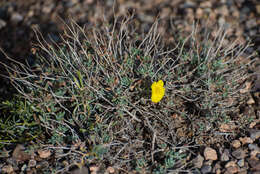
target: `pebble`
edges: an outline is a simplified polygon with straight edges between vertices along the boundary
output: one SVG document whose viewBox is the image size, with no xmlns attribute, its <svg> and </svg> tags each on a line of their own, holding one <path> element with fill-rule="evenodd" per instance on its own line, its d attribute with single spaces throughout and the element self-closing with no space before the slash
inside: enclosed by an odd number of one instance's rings
<svg viewBox="0 0 260 174">
<path fill-rule="evenodd" d="M 213 160 L 213 161 L 218 159 L 217 155 L 216 150 L 213 149 L 209 147 L 206 147 L 204 151 L 204 154 L 205 160 Z"/>
<path fill-rule="evenodd" d="M 241 146 L 241 142 L 239 140 L 235 140 L 232 142 L 232 146 L 237 149 L 238 148 Z"/>
<path fill-rule="evenodd" d="M 260 149 L 257 144 L 249 144 L 248 147 L 251 151 L 255 150 L 253 151 L 258 151 L 260 154 Z"/>
<path fill-rule="evenodd" d="M 247 174 L 247 170 L 242 170 L 244 171 L 239 171 L 238 174 Z"/>
<path fill-rule="evenodd" d="M 29 161 L 28 166 L 29 168 L 37 166 L 36 165 L 36 161 L 32 159 L 30 160 Z"/>
<path fill-rule="evenodd" d="M 256 130 L 254 129 L 250 131 L 250 137 L 254 142 L 255 140 L 260 138 L 260 130 Z"/>
<path fill-rule="evenodd" d="M 209 165 L 204 165 L 201 169 L 201 173 L 204 174 L 206 174 L 211 173 L 212 167 Z"/>
<path fill-rule="evenodd" d="M 13 167 L 11 165 L 7 165 L 3 167 L 2 170 L 4 173 L 13 173 L 14 171 Z"/>
<path fill-rule="evenodd" d="M 233 156 L 237 159 L 242 159 L 246 157 L 246 154 L 244 150 L 240 148 L 241 149 L 238 149 L 232 152 L 232 156 Z"/>
<path fill-rule="evenodd" d="M 13 23 L 18 23 L 22 21 L 23 20 L 23 16 L 21 14 L 14 12 L 11 16 L 11 21 L 15 22 Z"/>
<path fill-rule="evenodd" d="M 6 22 L 4 20 L 0 19 L 0 30 L 6 26 Z"/>
<path fill-rule="evenodd" d="M 225 168 L 234 167 L 236 167 L 237 166 L 235 161 L 229 161 L 225 166 Z"/>
<path fill-rule="evenodd" d="M 260 163 L 259 165 L 260 161 L 254 158 L 248 158 L 247 160 L 249 164 L 252 168 L 255 168 L 258 164 L 259 168 L 260 166 L 259 167 Z M 260 168 L 259 169 L 260 171 Z"/>
<path fill-rule="evenodd" d="M 249 28 L 253 28 L 253 27 L 257 26 L 256 19 L 251 19 L 246 22 L 246 26 Z"/>
<path fill-rule="evenodd" d="M 219 162 L 217 162 L 213 168 L 212 173 L 221 173 L 221 167 L 222 169 L 221 164 L 220 162 Z"/>
<path fill-rule="evenodd" d="M 255 99 L 254 101 L 253 97 L 250 97 L 247 102 L 248 105 L 252 105 L 255 104 Z"/>
<path fill-rule="evenodd" d="M 113 174 L 111 173 L 115 173 L 115 169 L 112 167 L 108 167 L 107 169 L 108 173 Z"/>
<path fill-rule="evenodd" d="M 203 164 L 204 158 L 199 154 L 193 161 L 194 167 L 199 168 L 201 168 Z"/>
<path fill-rule="evenodd" d="M 246 144 L 254 143 L 253 142 L 253 140 L 251 138 L 247 137 L 242 137 L 244 138 L 240 137 L 239 139 L 243 145 Z"/>
<path fill-rule="evenodd" d="M 256 6 L 256 10 L 259 15 L 260 13 L 260 4 Z"/>
<path fill-rule="evenodd" d="M 239 167 L 244 167 L 245 161 L 244 163 L 244 159 L 240 159 L 237 163 Z"/>
<path fill-rule="evenodd" d="M 230 154 L 228 149 L 225 149 L 221 156 L 221 161 L 228 161 L 229 159 Z"/>
<path fill-rule="evenodd" d="M 238 167 L 232 166 L 227 168 L 225 173 L 223 174 L 233 174 L 238 172 Z"/>
<path fill-rule="evenodd" d="M 257 158 L 257 155 L 260 154 L 260 152 L 258 151 L 254 150 L 250 152 L 250 157 L 253 158 Z"/>
</svg>

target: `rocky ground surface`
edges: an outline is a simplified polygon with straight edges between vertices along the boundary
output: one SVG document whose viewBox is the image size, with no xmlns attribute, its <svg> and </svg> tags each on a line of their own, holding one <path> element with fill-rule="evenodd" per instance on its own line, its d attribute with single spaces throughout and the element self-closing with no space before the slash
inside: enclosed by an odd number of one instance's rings
<svg viewBox="0 0 260 174">
<path fill-rule="evenodd" d="M 178 33 L 187 34 L 192 31 L 192 25 L 194 21 L 212 28 L 215 26 L 223 24 L 230 26 L 227 33 L 228 39 L 237 38 L 240 42 L 245 43 L 251 40 L 253 46 L 247 49 L 246 53 L 260 52 L 260 2 L 256 0 L 216 0 L 208 1 L 176 0 L 172 1 L 168 0 L 143 0 L 139 1 L 125 0 L 120 0 L 116 1 L 110 0 L 103 1 L 87 0 L 28 0 L 24 1 L 10 0 L 0 0 L 0 47 L 11 57 L 22 62 L 30 58 L 32 45 L 37 42 L 32 28 L 38 28 L 47 40 L 51 39 L 58 42 L 60 33 L 65 25 L 62 21 L 56 18 L 58 16 L 65 21 L 69 20 L 70 16 L 81 25 L 85 24 L 91 26 L 102 22 L 105 17 L 107 21 L 113 20 L 113 16 L 122 16 L 127 13 L 133 13 L 138 27 L 138 33 L 147 32 L 156 18 L 160 17 L 161 23 L 159 29 L 166 43 L 173 40 Z M 217 144 L 206 147 L 202 147 L 193 160 L 194 166 L 198 168 L 198 173 L 239 173 L 244 174 L 249 173 L 256 174 L 260 173 L 260 99 L 259 95 L 260 83 L 260 74 L 248 86 L 247 92 L 251 90 L 247 107 L 242 109 L 244 114 L 254 114 L 255 120 L 247 130 L 242 130 L 241 136 L 229 141 L 231 143 Z M 23 147 L 19 145 L 15 149 L 1 153 L 7 155 L 8 159 L 6 163 L 0 165 L 0 173 L 4 172 L 9 173 L 16 172 L 22 170 L 11 161 L 16 160 L 26 163 L 31 169 L 39 167 L 42 165 L 48 165 L 44 159 L 48 159 L 50 152 L 45 152 L 37 151 L 37 159 L 26 156 L 21 156 Z M 5 96 L 10 93 L 10 88 L 7 81 L 1 80 L 0 89 L 1 96 Z M 118 173 L 112 168 L 108 168 L 106 173 Z M 8 60 L 4 59 L 4 55 L 0 55 L 1 61 L 8 63 Z M 258 72 L 260 68 L 257 64 L 252 70 Z M 4 68 L 1 66 L 1 74 L 5 74 Z M 224 131 L 223 134 L 227 134 L 227 141 L 230 135 Z M 97 169 L 92 168 L 92 174 Z"/>
</svg>

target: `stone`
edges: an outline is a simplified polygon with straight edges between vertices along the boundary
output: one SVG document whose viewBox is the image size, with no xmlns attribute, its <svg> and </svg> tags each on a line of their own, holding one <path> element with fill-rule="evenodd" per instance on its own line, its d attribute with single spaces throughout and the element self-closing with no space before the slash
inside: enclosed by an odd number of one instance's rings
<svg viewBox="0 0 260 174">
<path fill-rule="evenodd" d="M 256 5 L 256 10 L 259 15 L 260 13 L 260 4 L 258 5 Z"/>
<path fill-rule="evenodd" d="M 244 159 L 240 159 L 237 163 L 239 167 L 244 167 L 245 161 L 244 163 Z"/>
<path fill-rule="evenodd" d="M 196 16 L 198 20 L 199 19 L 203 17 L 203 10 L 201 8 L 197 8 L 196 12 Z"/>
<path fill-rule="evenodd" d="M 6 26 L 6 22 L 4 20 L 0 19 L 0 30 Z"/>
<path fill-rule="evenodd" d="M 241 146 L 241 142 L 238 140 L 234 140 L 232 143 L 232 147 L 236 148 L 236 149 L 240 147 Z"/>
<path fill-rule="evenodd" d="M 256 26 L 257 26 L 257 24 L 256 19 L 252 18 L 252 19 L 246 21 L 246 25 L 248 28 L 252 28 Z"/>
<path fill-rule="evenodd" d="M 229 158 L 230 154 L 228 149 L 225 149 L 221 156 L 221 161 L 229 161 Z"/>
<path fill-rule="evenodd" d="M 260 171 L 255 171 L 253 172 L 251 173 L 253 174 L 260 174 Z"/>
<path fill-rule="evenodd" d="M 193 161 L 194 167 L 199 168 L 201 168 L 203 164 L 204 158 L 199 154 Z"/>
<path fill-rule="evenodd" d="M 244 150 L 240 148 L 232 152 L 232 156 L 233 156 L 237 159 L 242 159 L 246 157 L 246 154 Z"/>
<path fill-rule="evenodd" d="M 228 162 L 225 166 L 225 168 L 234 167 L 236 167 L 237 166 L 235 161 L 232 161 Z"/>
<path fill-rule="evenodd" d="M 39 155 L 39 157 L 44 159 L 47 158 L 51 156 L 51 151 L 49 150 L 39 150 L 37 151 Z"/>
<path fill-rule="evenodd" d="M 207 174 L 211 173 L 212 167 L 208 165 L 204 165 L 201 169 L 201 173 L 203 174 Z"/>
<path fill-rule="evenodd" d="M 13 173 L 14 171 L 13 167 L 10 165 L 6 165 L 5 167 L 4 165 L 2 169 L 3 173 Z M 0 169 L 0 171 L 1 171 L 1 170 Z"/>
<path fill-rule="evenodd" d="M 253 167 L 252 166 L 253 170 L 258 171 L 260 171 L 260 161 L 258 159 L 256 163 Z"/>
<path fill-rule="evenodd" d="M 250 137 L 242 137 L 244 138 L 240 137 L 239 139 L 243 145 L 245 144 L 249 144 L 254 142 L 253 141 Z"/>
<path fill-rule="evenodd" d="M 115 173 L 115 169 L 112 167 L 108 167 L 107 170 L 109 174 Z"/>
<path fill-rule="evenodd" d="M 251 151 L 258 151 L 260 154 L 260 149 L 257 144 L 249 144 L 248 147 Z"/>
<path fill-rule="evenodd" d="M 220 161 L 216 163 L 212 170 L 212 173 L 221 173 L 221 167 L 222 169 L 220 162 Z"/>
<path fill-rule="evenodd" d="M 248 101 L 247 102 L 248 105 L 252 105 L 256 103 L 255 102 L 253 98 L 254 97 L 250 97 Z"/>
<path fill-rule="evenodd" d="M 250 131 L 250 137 L 254 142 L 255 140 L 260 138 L 260 130 L 258 130 L 254 129 Z"/>
<path fill-rule="evenodd" d="M 254 150 L 250 152 L 250 158 L 256 158 L 259 153 L 260 152 Z"/>
<path fill-rule="evenodd" d="M 13 159 L 14 159 L 19 162 L 20 161 L 26 161 L 30 159 L 31 157 L 31 155 L 29 153 L 25 152 L 25 147 L 22 145 L 18 144 L 12 154 Z"/>
<path fill-rule="evenodd" d="M 206 147 L 204 151 L 204 154 L 205 160 L 213 160 L 213 161 L 218 159 L 217 155 L 216 150 L 213 149 L 209 147 Z"/>
<path fill-rule="evenodd" d="M 242 170 L 244 171 L 239 171 L 238 174 L 247 174 L 247 170 Z"/>
<path fill-rule="evenodd" d="M 253 168 L 258 165 L 259 165 L 260 161 L 255 158 L 248 158 L 247 160 L 250 166 Z"/>
<path fill-rule="evenodd" d="M 28 166 L 29 168 L 37 166 L 36 165 L 36 161 L 34 159 L 30 159 L 32 160 L 29 160 Z"/>
<path fill-rule="evenodd" d="M 227 168 L 225 174 L 227 172 L 229 174 L 233 174 L 238 172 L 238 167 L 236 166 L 232 166 Z"/>
<path fill-rule="evenodd" d="M 11 21 L 15 23 L 19 23 L 19 22 L 23 21 L 23 16 L 21 14 L 14 12 L 11 16 Z"/>
</svg>

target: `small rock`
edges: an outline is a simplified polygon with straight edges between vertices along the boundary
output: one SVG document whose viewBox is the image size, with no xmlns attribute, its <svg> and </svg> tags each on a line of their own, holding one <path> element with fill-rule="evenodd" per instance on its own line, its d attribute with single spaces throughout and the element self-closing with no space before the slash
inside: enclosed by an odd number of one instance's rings
<svg viewBox="0 0 260 174">
<path fill-rule="evenodd" d="M 0 30 L 6 26 L 6 22 L 4 20 L 0 19 Z"/>
<path fill-rule="evenodd" d="M 196 16 L 198 20 L 199 19 L 203 17 L 203 10 L 201 8 L 197 8 L 196 12 Z"/>
<path fill-rule="evenodd" d="M 12 154 L 13 159 L 15 159 L 17 161 L 26 161 L 30 159 L 31 157 L 32 156 L 24 151 L 25 149 L 26 148 L 22 145 L 18 144 Z"/>
<path fill-rule="evenodd" d="M 252 105 L 256 103 L 255 102 L 253 98 L 251 96 L 250 98 L 247 102 L 248 105 Z"/>
<path fill-rule="evenodd" d="M 202 8 L 211 8 L 212 6 L 212 2 L 210 1 L 201 1 L 200 6 Z"/>
<path fill-rule="evenodd" d="M 29 168 L 37 166 L 36 165 L 36 161 L 32 159 L 30 160 L 29 161 L 28 166 Z"/>
<path fill-rule="evenodd" d="M 43 159 L 50 157 L 51 155 L 51 151 L 49 150 L 39 150 L 37 151 L 40 157 L 41 158 L 45 158 Z"/>
<path fill-rule="evenodd" d="M 239 140 L 235 140 L 232 142 L 232 146 L 237 149 L 238 148 L 242 145 L 241 144 Z"/>
<path fill-rule="evenodd" d="M 258 5 L 256 5 L 256 10 L 259 15 L 260 13 L 260 4 Z"/>
<path fill-rule="evenodd" d="M 221 173 L 221 168 L 222 168 L 220 164 L 220 162 L 217 162 L 213 168 L 212 173 Z"/>
<path fill-rule="evenodd" d="M 258 162 L 253 168 L 253 170 L 258 171 L 260 171 L 260 161 L 258 161 Z"/>
<path fill-rule="evenodd" d="M 201 168 L 203 164 L 204 158 L 199 154 L 193 161 L 194 167 L 199 168 Z"/>
<path fill-rule="evenodd" d="M 247 160 L 250 166 L 253 168 L 259 164 L 260 162 L 260 161 L 254 158 L 248 158 Z"/>
<path fill-rule="evenodd" d="M 244 159 L 240 159 L 237 163 L 239 167 L 244 167 Z"/>
<path fill-rule="evenodd" d="M 228 6 L 222 6 L 222 7 L 218 9 L 218 11 L 221 15 L 225 16 L 228 16 L 229 15 L 229 11 L 227 7 Z"/>
<path fill-rule="evenodd" d="M 260 152 L 258 151 L 254 150 L 250 152 L 250 157 L 253 158 L 257 158 L 257 155 L 260 154 Z"/>
<path fill-rule="evenodd" d="M 21 14 L 14 12 L 11 16 L 11 21 L 15 23 L 18 23 L 22 21 L 23 20 L 23 16 Z"/>
<path fill-rule="evenodd" d="M 215 173 L 217 174 L 221 174 L 221 169 L 217 169 Z"/>
<path fill-rule="evenodd" d="M 204 165 L 201 169 L 201 173 L 204 174 L 206 174 L 211 173 L 212 167 L 208 165 Z"/>
<path fill-rule="evenodd" d="M 248 28 L 252 28 L 258 25 L 257 24 L 257 23 L 255 18 L 252 19 L 248 20 L 247 19 L 246 25 Z"/>
<path fill-rule="evenodd" d="M 252 174 L 260 174 L 260 170 L 258 171 L 252 172 Z"/>
<path fill-rule="evenodd" d="M 89 174 L 89 172 L 88 167 L 87 169 L 84 165 L 83 167 L 75 169 L 69 172 L 72 174 Z M 90 173 L 92 174 L 96 173 L 94 172 Z"/>
<path fill-rule="evenodd" d="M 260 138 L 260 130 L 256 130 L 254 129 L 250 131 L 250 137 L 254 142 L 255 140 Z"/>
<path fill-rule="evenodd" d="M 240 148 L 241 149 L 238 149 L 232 152 L 232 156 L 233 156 L 237 159 L 242 159 L 246 157 L 246 154 L 244 150 Z"/>
<path fill-rule="evenodd" d="M 112 167 L 108 167 L 107 170 L 109 174 L 115 173 L 115 169 Z"/>
<path fill-rule="evenodd" d="M 222 155 L 221 156 L 221 161 L 228 161 L 229 159 L 230 154 L 228 149 L 225 149 Z"/>
<path fill-rule="evenodd" d="M 260 149 L 257 144 L 249 144 L 248 147 L 251 151 L 255 150 L 253 151 L 258 151 L 260 154 Z"/>
<path fill-rule="evenodd" d="M 241 170 L 237 173 L 240 174 L 247 174 L 247 170 L 242 170 L 241 172 Z"/>
<path fill-rule="evenodd" d="M 215 150 L 209 147 L 206 147 L 204 151 L 204 154 L 205 160 L 213 160 L 213 161 L 218 159 L 217 154 Z"/>
<path fill-rule="evenodd" d="M 245 144 L 249 144 L 254 142 L 253 141 L 252 139 L 248 137 L 243 137 L 245 138 L 240 137 L 239 139 L 243 145 Z"/>
<path fill-rule="evenodd" d="M 250 129 L 254 128 L 254 127 L 257 123 L 258 122 L 254 121 L 250 123 L 249 127 Z"/>
<path fill-rule="evenodd" d="M 227 168 L 225 173 L 232 174 L 239 172 L 238 171 L 238 167 L 234 167 L 232 166 Z"/>
<path fill-rule="evenodd" d="M 3 173 L 9 173 L 7 174 L 12 173 L 14 172 L 14 171 L 13 167 L 11 165 L 7 165 L 2 168 Z M 0 169 L 0 171 L 1 171 L 1 170 Z"/>
<path fill-rule="evenodd" d="M 100 168 L 96 166 L 92 166 L 89 168 L 92 173 L 93 171 L 93 173 L 98 171 L 99 169 Z"/>
<path fill-rule="evenodd" d="M 237 166 L 235 161 L 232 161 L 228 162 L 225 166 L 225 168 L 234 167 L 236 167 Z"/>
<path fill-rule="evenodd" d="M 224 123 L 220 125 L 219 128 L 220 132 L 233 132 L 236 128 L 236 126 L 232 123 L 228 124 Z"/>
</svg>

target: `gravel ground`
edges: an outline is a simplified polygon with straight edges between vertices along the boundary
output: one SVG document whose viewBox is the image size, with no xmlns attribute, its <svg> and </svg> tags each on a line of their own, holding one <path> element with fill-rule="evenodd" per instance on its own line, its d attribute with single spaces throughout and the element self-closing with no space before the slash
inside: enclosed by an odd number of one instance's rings
<svg viewBox="0 0 260 174">
<path fill-rule="evenodd" d="M 1 0 L 0 5 L 0 47 L 11 57 L 23 62 L 32 56 L 31 51 L 32 46 L 35 41 L 35 37 L 32 28 L 37 26 L 44 36 L 48 41 L 48 36 L 55 41 L 59 41 L 59 34 L 62 30 L 64 26 L 63 22 L 56 17 L 58 16 L 65 21 L 69 20 L 70 16 L 81 25 L 97 25 L 102 22 L 104 17 L 108 21 L 112 21 L 114 16 L 122 16 L 127 13 L 135 13 L 134 17 L 140 33 L 147 32 L 154 21 L 159 15 L 161 20 L 159 30 L 166 43 L 174 40 L 176 35 L 182 34 L 184 36 L 188 34 L 192 31 L 192 25 L 195 20 L 200 24 L 207 25 L 214 30 L 218 26 L 224 24 L 230 27 L 228 30 L 228 39 L 238 38 L 243 44 L 251 40 L 253 46 L 245 51 L 248 55 L 255 51 L 260 53 L 260 1 L 254 0 L 249 1 L 243 0 L 214 0 L 210 1 L 176 0 L 142 0 L 138 1 L 124 0 L 119 0 L 115 2 L 112 0 L 101 1 L 89 0 L 28 0 L 24 1 L 10 0 Z M 241 114 L 254 114 L 256 119 L 247 130 L 243 130 L 240 137 L 233 139 L 227 144 L 217 144 L 210 146 L 201 147 L 193 161 L 194 165 L 199 169 L 198 173 L 249 173 L 256 174 L 260 172 L 260 94 L 256 92 L 260 90 L 260 74 L 251 85 L 254 92 L 250 93 L 248 104 Z M 10 93 L 10 89 L 7 82 L 1 80 L 0 89 L 2 96 Z M 0 165 L 1 171 L 10 171 L 15 170 L 15 167 L 8 163 L 4 165 Z M 1 61 L 8 63 L 3 54 L 0 56 Z M 251 69 L 260 72 L 260 66 L 256 66 Z M 226 124 L 223 129 L 231 129 Z M 3 67 L 1 67 L 2 74 L 5 74 Z"/>
</svg>

